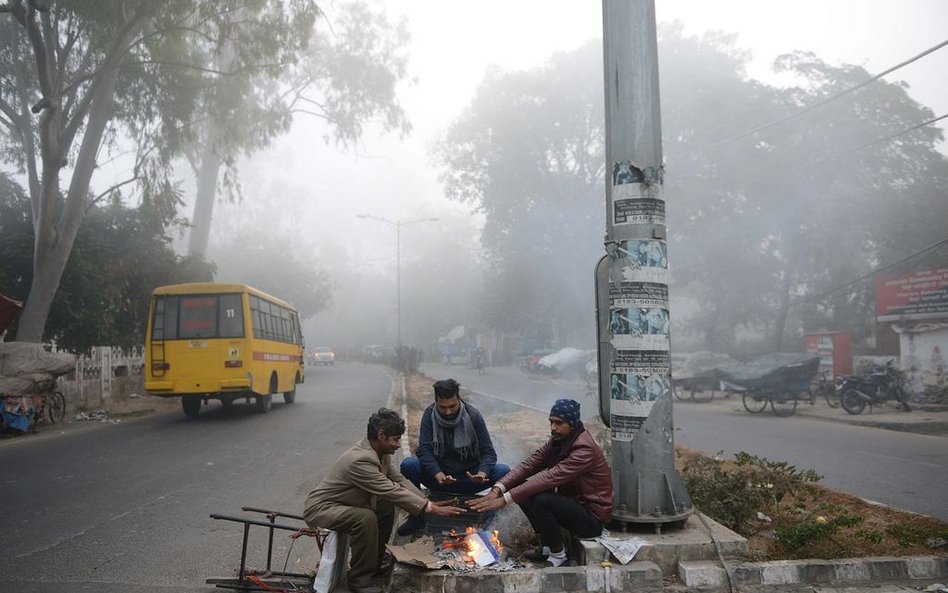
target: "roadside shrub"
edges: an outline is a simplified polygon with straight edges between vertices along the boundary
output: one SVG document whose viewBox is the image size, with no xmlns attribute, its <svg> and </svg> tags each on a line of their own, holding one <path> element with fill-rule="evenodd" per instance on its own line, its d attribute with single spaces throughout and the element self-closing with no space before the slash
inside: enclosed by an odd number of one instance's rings
<svg viewBox="0 0 948 593">
<path fill-rule="evenodd" d="M 808 485 L 823 478 L 813 470 L 799 470 L 794 466 L 785 462 L 776 462 L 744 452 L 736 453 L 734 461 L 726 461 L 720 452 L 713 458 L 701 456 L 688 460 L 683 467 L 682 476 L 696 507 L 725 526 L 745 535 L 758 532 L 761 521 L 778 524 L 782 515 L 794 514 L 797 506 L 808 497 Z M 794 501 L 793 505 L 782 505 L 785 499 Z"/>
</svg>

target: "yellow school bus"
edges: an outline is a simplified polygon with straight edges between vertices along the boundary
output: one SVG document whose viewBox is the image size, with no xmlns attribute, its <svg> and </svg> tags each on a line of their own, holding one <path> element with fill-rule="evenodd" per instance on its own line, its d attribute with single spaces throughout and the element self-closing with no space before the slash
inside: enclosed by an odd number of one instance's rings
<svg viewBox="0 0 948 593">
<path fill-rule="evenodd" d="M 158 287 L 153 292 L 149 312 L 145 346 L 145 390 L 150 395 L 181 398 L 183 411 L 189 417 L 197 417 L 204 402 L 217 398 L 225 407 L 240 399 L 254 400 L 258 411 L 264 413 L 271 409 L 273 394 L 282 393 L 286 404 L 294 403 L 296 386 L 304 381 L 303 343 L 298 312 L 288 303 L 244 284 L 191 283 Z"/>
</svg>

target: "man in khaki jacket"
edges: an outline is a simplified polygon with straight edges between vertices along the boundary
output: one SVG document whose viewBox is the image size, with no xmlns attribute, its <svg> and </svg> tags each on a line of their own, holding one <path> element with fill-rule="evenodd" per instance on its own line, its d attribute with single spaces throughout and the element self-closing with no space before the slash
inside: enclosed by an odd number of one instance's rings
<svg viewBox="0 0 948 593">
<path fill-rule="evenodd" d="M 399 448 L 401 437 L 405 430 L 405 423 L 395 411 L 381 407 L 368 421 L 367 436 L 341 455 L 316 488 L 307 496 L 303 517 L 310 528 L 323 528 L 349 535 L 351 555 L 350 567 L 347 577 L 349 590 L 353 593 L 381 593 L 381 588 L 373 583 L 373 576 L 378 572 L 385 544 L 389 539 L 394 521 L 396 505 L 413 515 L 425 512 L 440 516 L 456 516 L 464 510 L 453 506 L 453 499 L 437 503 L 428 501 L 391 463 L 392 454 Z"/>
</svg>

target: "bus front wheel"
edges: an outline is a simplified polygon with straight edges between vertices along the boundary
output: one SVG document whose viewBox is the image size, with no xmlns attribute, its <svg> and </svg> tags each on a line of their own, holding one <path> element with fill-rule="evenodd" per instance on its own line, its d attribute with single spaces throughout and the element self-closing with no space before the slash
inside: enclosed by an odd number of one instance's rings
<svg viewBox="0 0 948 593">
<path fill-rule="evenodd" d="M 199 415 L 202 402 L 200 396 L 182 396 L 182 408 L 186 416 L 193 419 Z"/>
</svg>

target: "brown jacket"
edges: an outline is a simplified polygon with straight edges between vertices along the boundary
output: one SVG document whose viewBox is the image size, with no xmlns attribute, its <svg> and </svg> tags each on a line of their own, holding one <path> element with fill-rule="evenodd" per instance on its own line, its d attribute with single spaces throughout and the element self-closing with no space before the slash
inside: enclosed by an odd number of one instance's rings
<svg viewBox="0 0 948 593">
<path fill-rule="evenodd" d="M 420 514 L 428 500 L 391 464 L 391 455 L 379 456 L 366 439 L 362 439 L 340 456 L 323 479 L 307 497 L 304 509 L 304 519 L 310 527 L 326 527 L 338 520 L 339 514 L 352 507 L 374 508 L 376 499 L 386 500 L 414 515 Z"/>
<path fill-rule="evenodd" d="M 551 468 L 546 467 L 551 454 L 552 439 L 513 469 L 499 481 L 510 494 L 513 500 L 518 503 L 539 493 L 556 489 L 557 493 L 576 499 L 605 523 L 611 519 L 614 503 L 613 485 L 610 468 L 601 449 L 595 442 L 588 430 L 584 430 L 576 439 L 565 456 Z"/>
</svg>

